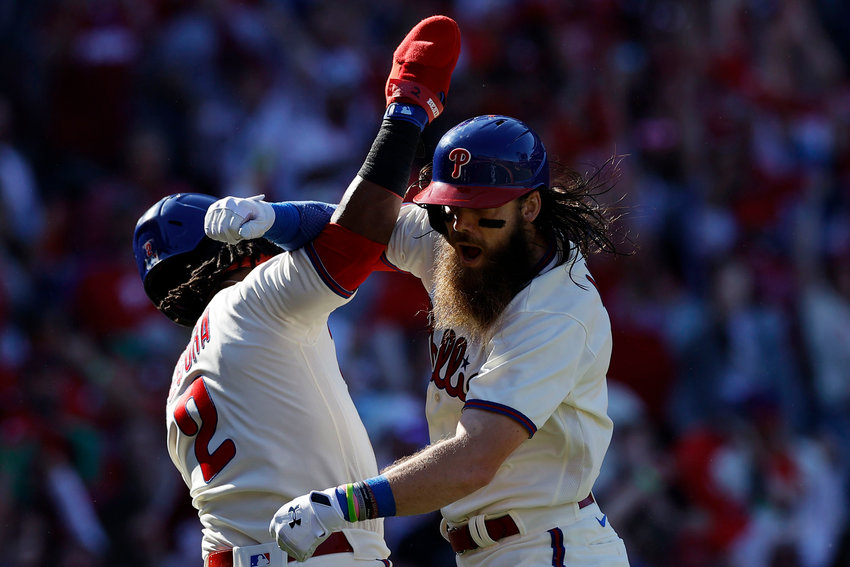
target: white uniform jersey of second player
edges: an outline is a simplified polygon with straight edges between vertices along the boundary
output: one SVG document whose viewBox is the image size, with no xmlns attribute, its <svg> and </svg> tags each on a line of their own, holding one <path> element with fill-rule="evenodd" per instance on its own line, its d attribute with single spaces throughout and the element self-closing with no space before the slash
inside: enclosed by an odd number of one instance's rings
<svg viewBox="0 0 850 567">
<path fill-rule="evenodd" d="M 281 504 L 318 487 L 329 487 L 377 475 L 377 465 L 370 441 L 339 370 L 334 344 L 327 325 L 329 313 L 346 302 L 353 294 L 334 285 L 310 245 L 295 252 L 279 254 L 252 270 L 244 281 L 222 290 L 212 300 L 194 328 L 191 339 L 176 366 L 167 405 L 168 452 L 188 487 L 202 525 L 204 557 L 213 551 L 270 542 L 268 523 Z M 357 523 L 356 528 L 345 531 L 357 557 L 372 559 L 390 555 L 383 539 L 382 520 Z"/>
<path fill-rule="evenodd" d="M 515 420 L 527 430 L 530 438 L 508 457 L 487 486 L 441 509 L 449 524 L 463 524 L 475 515 L 500 516 L 516 510 L 539 511 L 546 518 L 546 511 L 586 499 L 597 477 L 614 429 L 607 412 L 606 376 L 612 348 L 610 321 L 584 260 L 558 265 L 552 249 L 542 261 L 538 275 L 514 297 L 500 318 L 493 338 L 486 344 L 474 344 L 451 329 L 431 334 L 432 373 L 427 395 L 426 410 L 431 442 L 453 436 L 464 408 L 496 412 Z M 427 291 L 432 291 L 435 244 L 440 235 L 431 229 L 425 210 L 415 206 L 403 206 L 387 252 L 388 261 L 420 278 Z"/>
</svg>

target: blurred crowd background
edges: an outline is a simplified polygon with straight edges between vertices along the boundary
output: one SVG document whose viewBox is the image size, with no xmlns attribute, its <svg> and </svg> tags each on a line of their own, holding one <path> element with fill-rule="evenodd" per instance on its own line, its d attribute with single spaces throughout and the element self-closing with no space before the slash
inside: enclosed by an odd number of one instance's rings
<svg viewBox="0 0 850 567">
<path fill-rule="evenodd" d="M 623 215 L 616 228 L 633 254 L 590 261 L 613 322 L 615 344 L 609 376 L 614 438 L 594 494 L 627 544 L 633 567 L 836 567 L 850 565 L 850 451 L 850 4 L 842 0 L 319 0 L 1 0 L 0 13 L 0 567 L 59 566 L 168 566 L 200 564 L 198 519 L 165 449 L 164 406 L 171 369 L 189 336 L 154 310 L 144 294 L 132 256 L 131 237 L 137 216 L 162 196 L 180 191 L 337 201 L 363 160 L 384 106 L 383 88 L 396 44 L 419 18 L 442 12 L 458 20 L 464 47 L 446 111 L 426 136 L 424 157 L 445 129 L 475 114 L 505 113 L 524 120 L 544 138 L 552 158 L 588 173 L 614 154 L 623 156 L 619 182 L 605 199 Z M 383 466 L 427 443 L 422 397 L 430 374 L 422 289 L 407 275 L 375 274 L 331 322 L 343 371 Z M 396 567 L 453 566 L 453 555 L 437 531 L 437 515 L 387 519 L 387 534 Z"/>
</svg>

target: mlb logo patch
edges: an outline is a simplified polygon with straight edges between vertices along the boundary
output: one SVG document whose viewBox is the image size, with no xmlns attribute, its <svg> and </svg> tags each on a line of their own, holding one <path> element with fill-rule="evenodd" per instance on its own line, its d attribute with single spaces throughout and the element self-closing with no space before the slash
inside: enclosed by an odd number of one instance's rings
<svg viewBox="0 0 850 567">
<path fill-rule="evenodd" d="M 250 555 L 250 567 L 262 567 L 270 565 L 270 553 L 261 553 L 263 554 Z"/>
</svg>

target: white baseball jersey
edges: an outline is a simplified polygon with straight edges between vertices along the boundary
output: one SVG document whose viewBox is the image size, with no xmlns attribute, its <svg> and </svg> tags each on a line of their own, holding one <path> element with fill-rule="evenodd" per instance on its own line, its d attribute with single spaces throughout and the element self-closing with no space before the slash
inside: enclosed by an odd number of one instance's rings
<svg viewBox="0 0 850 567">
<path fill-rule="evenodd" d="M 597 477 L 614 428 L 608 415 L 606 377 L 612 346 L 610 321 L 584 261 L 557 265 L 553 249 L 543 260 L 540 272 L 506 307 L 493 338 L 486 344 L 473 344 L 452 330 L 431 335 L 432 374 L 427 394 L 426 410 L 431 442 L 454 436 L 462 412 L 466 407 L 496 412 L 515 420 L 528 431 L 529 439 L 509 456 L 488 485 L 441 509 L 444 517 L 452 524 L 463 523 L 474 515 L 500 516 L 517 509 L 537 509 L 577 502 L 587 497 Z M 432 291 L 435 244 L 440 235 L 431 230 L 425 210 L 416 206 L 403 206 L 386 255 L 394 265 L 419 277 L 428 291 Z"/>
<path fill-rule="evenodd" d="M 175 368 L 167 404 L 168 450 L 189 489 L 203 528 L 203 553 L 273 541 L 268 531 L 271 518 L 282 504 L 307 492 L 376 476 L 377 465 L 370 441 L 339 370 L 334 345 L 327 323 L 329 313 L 347 302 L 354 293 L 343 288 L 331 276 L 312 244 L 292 253 L 281 253 L 252 270 L 245 280 L 216 294 L 194 328 L 191 339 Z M 345 530 L 357 558 L 388 558 L 381 520 L 356 523 L 356 529 Z M 339 247 L 363 245 L 349 236 Z"/>
</svg>

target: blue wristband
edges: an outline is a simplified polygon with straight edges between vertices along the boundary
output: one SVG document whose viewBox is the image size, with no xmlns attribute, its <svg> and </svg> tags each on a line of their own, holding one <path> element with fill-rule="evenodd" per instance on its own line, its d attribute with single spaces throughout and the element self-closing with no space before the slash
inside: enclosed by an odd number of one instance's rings
<svg viewBox="0 0 850 567">
<path fill-rule="evenodd" d="M 423 130 L 428 123 L 428 114 L 425 109 L 415 104 L 401 103 L 394 102 L 388 106 L 384 115 L 384 119 L 397 120 L 401 120 L 413 123 L 419 127 L 420 131 Z"/>
<path fill-rule="evenodd" d="M 368 478 L 365 482 L 372 490 L 378 512 L 378 517 L 387 517 L 396 515 L 396 505 L 389 481 L 383 474 L 369 479 Z"/>
<path fill-rule="evenodd" d="M 385 476 L 381 475 L 367 480 L 338 486 L 334 491 L 345 521 L 353 522 L 390 516 L 394 516 L 396 512 L 395 500 L 389 483 Z"/>
<path fill-rule="evenodd" d="M 329 221 L 334 211 L 337 206 L 315 201 L 295 201 L 289 202 L 271 203 L 275 214 L 275 221 L 263 237 L 286 250 L 295 250 L 314 239 L 322 231 Z"/>
<path fill-rule="evenodd" d="M 263 237 L 283 248 L 287 249 L 286 243 L 292 240 L 298 233 L 300 226 L 300 215 L 296 207 L 293 203 L 285 202 L 280 203 L 271 203 L 275 214 L 275 219 L 272 225 Z"/>
</svg>

